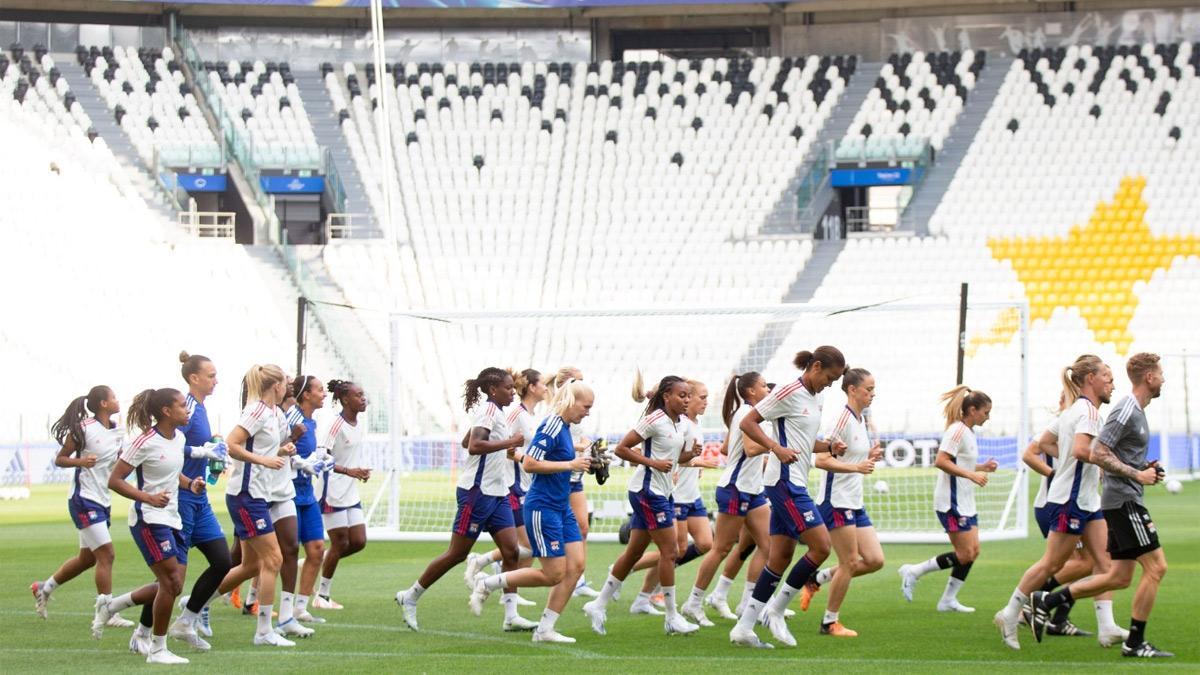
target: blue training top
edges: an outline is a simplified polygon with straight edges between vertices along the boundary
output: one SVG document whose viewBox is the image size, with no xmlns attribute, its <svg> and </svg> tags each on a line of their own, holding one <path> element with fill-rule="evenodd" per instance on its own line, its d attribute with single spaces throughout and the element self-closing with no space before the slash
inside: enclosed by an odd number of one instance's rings
<svg viewBox="0 0 1200 675">
<path fill-rule="evenodd" d="M 200 448 L 212 439 L 211 429 L 205 406 L 188 393 L 185 400 L 185 404 L 189 411 L 190 415 L 188 424 L 176 430 L 185 434 L 185 460 L 181 471 L 182 475 L 188 478 L 205 478 L 209 460 L 204 458 L 192 458 L 190 449 L 194 447 Z M 196 495 L 189 490 L 181 489 L 179 493 L 180 501 L 197 502 L 208 502 L 208 494 Z"/>
<path fill-rule="evenodd" d="M 539 426 L 530 445 L 525 449 L 525 454 L 540 461 L 572 461 L 576 455 L 570 431 L 570 425 L 555 414 L 544 419 Z M 525 499 L 525 505 L 531 508 L 546 509 L 558 509 L 569 508 L 570 484 L 570 470 L 551 474 L 533 474 L 533 479 Z"/>
<path fill-rule="evenodd" d="M 299 411 L 299 406 L 294 406 L 288 414 L 288 421 L 291 426 L 295 417 L 299 417 L 305 428 L 305 432 L 294 444 L 299 457 L 306 459 L 315 451 L 317 446 L 316 433 L 317 423 L 299 412 L 293 417 L 292 411 Z M 312 483 L 312 477 L 303 471 L 297 471 L 293 479 L 295 490 L 294 502 L 298 505 L 305 505 L 317 503 Z"/>
</svg>

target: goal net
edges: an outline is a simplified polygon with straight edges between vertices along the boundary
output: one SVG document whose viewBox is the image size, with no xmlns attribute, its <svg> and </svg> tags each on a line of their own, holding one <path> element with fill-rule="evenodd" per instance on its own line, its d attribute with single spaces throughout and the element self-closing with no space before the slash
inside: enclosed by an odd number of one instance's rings
<svg viewBox="0 0 1200 675">
<path fill-rule="evenodd" d="M 878 387 L 871 418 L 886 458 L 866 480 L 866 507 L 884 541 L 933 542 L 945 539 L 933 508 L 936 450 L 944 426 L 938 396 L 955 385 L 959 311 L 957 301 L 944 302 L 669 309 L 589 309 L 554 311 L 434 312 L 399 314 L 357 311 L 343 307 L 315 307 L 317 318 L 331 337 L 356 331 L 361 335 L 339 355 L 367 378 L 372 410 L 369 449 L 375 473 L 364 487 L 364 502 L 374 538 L 445 539 L 456 511 L 455 483 L 467 457 L 459 444 L 470 418 L 462 407 L 462 383 L 486 366 L 536 369 L 548 375 L 565 365 L 579 367 L 597 395 L 591 415 L 582 425 L 587 437 L 606 437 L 611 448 L 636 422 L 643 408 L 631 398 L 632 380 L 640 367 L 648 386 L 670 373 L 707 383 L 709 404 L 701 421 L 708 454 L 718 459 L 725 430 L 720 417 L 721 401 L 731 373 L 758 370 L 771 382 L 786 383 L 800 375 L 791 363 L 795 352 L 827 343 L 841 348 L 851 366 L 865 367 L 875 375 Z M 1027 535 L 1027 488 L 1019 457 L 1029 432 L 1026 360 L 1027 317 L 1022 304 L 977 302 L 969 305 L 965 340 L 965 383 L 990 395 L 994 403 L 990 422 L 978 430 L 981 461 L 994 457 L 1001 467 L 976 494 L 983 538 L 1018 538 Z M 632 469 L 615 461 L 605 486 L 585 476 L 594 540 L 614 539 L 628 514 L 626 484 Z M 831 429 L 846 400 L 837 384 L 826 390 L 822 429 Z M 701 495 L 715 513 L 714 487 L 721 470 L 704 471 Z M 815 491 L 818 471 L 814 469 L 809 481 Z"/>
</svg>

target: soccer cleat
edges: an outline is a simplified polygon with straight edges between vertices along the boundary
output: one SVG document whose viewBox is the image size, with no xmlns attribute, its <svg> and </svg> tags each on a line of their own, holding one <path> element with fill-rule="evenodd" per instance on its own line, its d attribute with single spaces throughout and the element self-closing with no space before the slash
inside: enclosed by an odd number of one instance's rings
<svg viewBox="0 0 1200 675">
<path fill-rule="evenodd" d="M 795 616 L 795 611 L 789 608 L 785 608 L 783 614 L 784 619 L 789 619 Z"/>
<path fill-rule="evenodd" d="M 312 601 L 311 605 L 317 609 L 338 610 L 344 609 L 343 605 L 338 603 L 327 596 L 317 595 Z"/>
<path fill-rule="evenodd" d="M 1031 594 L 1029 603 L 1031 608 L 1033 621 L 1031 627 L 1036 641 L 1041 644 L 1046 624 L 1046 621 L 1042 618 L 1048 616 L 1045 604 L 1045 600 L 1047 593 L 1044 591 L 1036 591 Z M 1111 646 L 1104 644 L 1104 635 L 1102 630 L 1100 638 L 1101 646 Z"/>
<path fill-rule="evenodd" d="M 42 592 L 43 582 L 36 581 L 31 584 L 30 589 L 35 600 L 35 610 L 39 617 L 47 620 L 48 616 L 47 604 L 50 596 Z"/>
<path fill-rule="evenodd" d="M 1067 619 L 1060 623 L 1047 623 L 1045 628 L 1046 634 L 1053 636 L 1092 636 L 1093 633 L 1080 628 Z"/>
<path fill-rule="evenodd" d="M 135 626 L 135 622 L 131 621 L 120 616 L 119 613 L 113 613 L 106 623 L 106 627 L 119 628 L 131 628 Z"/>
<path fill-rule="evenodd" d="M 556 631 L 540 632 L 542 631 L 535 631 L 532 636 L 532 642 L 539 642 L 567 644 L 572 644 L 576 642 L 575 638 L 569 637 L 561 634 Z"/>
<path fill-rule="evenodd" d="M 1019 625 L 1031 626 L 1032 620 L 1032 610 L 1027 603 L 1021 606 L 1018 621 Z"/>
<path fill-rule="evenodd" d="M 538 627 L 538 623 L 517 615 L 510 619 L 505 619 L 503 623 L 502 627 L 505 632 L 520 632 L 533 631 Z"/>
<path fill-rule="evenodd" d="M 316 633 L 313 629 L 303 626 L 294 617 L 275 627 L 275 631 L 278 635 L 295 637 L 300 638 L 306 638 Z"/>
<path fill-rule="evenodd" d="M 824 635 L 828 635 L 836 637 L 857 637 L 858 633 L 851 629 L 847 628 L 838 621 L 822 624 L 818 634 Z"/>
<path fill-rule="evenodd" d="M 242 615 L 257 616 L 259 605 L 260 604 L 256 601 L 252 602 L 243 602 L 242 611 Z"/>
<path fill-rule="evenodd" d="M 1101 646 L 1106 648 L 1120 644 L 1127 640 L 1129 634 L 1128 630 L 1117 627 L 1115 630 L 1102 628 L 1098 631 L 1097 637 Z"/>
<path fill-rule="evenodd" d="M 210 620 L 210 611 L 208 606 L 206 606 L 201 610 L 199 621 L 196 627 L 199 634 L 204 637 L 212 637 L 213 633 Z"/>
<path fill-rule="evenodd" d="M 279 635 L 274 631 L 270 631 L 265 633 L 254 635 L 253 644 L 257 646 L 267 646 L 292 647 L 296 646 L 294 642 Z"/>
<path fill-rule="evenodd" d="M 469 591 L 474 591 L 476 578 L 483 570 L 483 568 L 491 562 L 485 555 L 473 553 L 470 553 L 467 559 L 464 572 L 464 581 Z"/>
<path fill-rule="evenodd" d="M 240 593 L 240 586 L 234 588 L 228 599 L 230 605 L 236 609 L 241 609 L 243 604 Z"/>
<path fill-rule="evenodd" d="M 150 652 L 147 656 L 146 663 L 150 664 L 165 665 L 185 665 L 189 663 L 189 660 L 174 654 L 165 648 L 159 650 Z"/>
<path fill-rule="evenodd" d="M 1000 631 L 1003 643 L 1010 648 L 1014 650 L 1020 650 L 1020 646 L 1017 634 L 1018 625 L 1015 623 L 1010 624 L 1005 617 L 1004 610 L 1000 610 L 994 615 L 993 622 Z"/>
<path fill-rule="evenodd" d="M 151 652 L 151 644 L 149 635 L 141 635 L 135 630 L 131 637 L 128 647 L 130 652 L 144 656 L 148 656 Z"/>
<path fill-rule="evenodd" d="M 668 617 L 664 620 L 664 627 L 665 633 L 669 635 L 676 634 L 689 634 L 699 631 L 699 626 L 688 621 L 678 614 L 675 614 Z"/>
<path fill-rule="evenodd" d="M 665 610 L 665 596 L 661 591 L 657 591 L 651 595 L 650 602 L 654 607 L 660 610 Z"/>
<path fill-rule="evenodd" d="M 480 572 L 477 576 L 474 588 L 470 594 L 468 602 L 471 612 L 476 616 L 481 616 L 483 606 L 491 592 L 487 589 L 485 579 L 487 578 L 485 573 Z"/>
<path fill-rule="evenodd" d="M 973 607 L 966 606 L 959 602 L 955 597 L 949 600 L 940 600 L 937 606 L 937 611 L 942 612 L 973 613 L 976 611 Z"/>
<path fill-rule="evenodd" d="M 295 614 L 295 619 L 303 623 L 321 624 L 326 623 L 326 619 L 312 615 L 306 610 Z"/>
<path fill-rule="evenodd" d="M 801 611 L 807 611 L 814 595 L 820 591 L 820 585 L 810 582 L 805 584 L 801 590 L 800 601 L 800 607 Z"/>
<path fill-rule="evenodd" d="M 749 647 L 759 649 L 773 649 L 774 645 L 762 641 L 753 630 L 744 628 L 740 624 L 734 626 L 730 633 L 730 642 L 736 645 Z"/>
<path fill-rule="evenodd" d="M 775 640 L 789 647 L 793 647 L 797 644 L 787 627 L 786 622 L 783 616 L 768 609 L 763 612 L 762 622 L 767 626 Z"/>
<path fill-rule="evenodd" d="M 631 614 L 642 614 L 658 616 L 664 615 L 664 612 L 654 606 L 649 599 L 639 596 L 631 605 L 629 610 Z"/>
<path fill-rule="evenodd" d="M 415 632 L 419 630 L 417 619 L 416 606 L 416 602 L 409 600 L 407 591 L 398 591 L 395 596 L 395 601 L 401 610 L 404 621 L 409 628 Z"/>
<path fill-rule="evenodd" d="M 103 634 L 104 629 L 112 615 L 107 601 L 102 599 L 98 599 L 95 606 L 95 612 L 91 628 L 92 636 L 96 639 L 101 639 Z"/>
<path fill-rule="evenodd" d="M 582 609 L 589 619 L 594 632 L 600 635 L 606 635 L 606 612 L 604 608 L 598 605 L 598 601 L 592 601 L 585 604 Z"/>
<path fill-rule="evenodd" d="M 726 598 L 720 597 L 710 594 L 704 598 L 704 603 L 718 613 L 719 617 L 729 620 L 736 620 L 738 617 L 728 606 Z"/>
<path fill-rule="evenodd" d="M 680 613 L 686 619 L 695 623 L 701 627 L 711 627 L 715 625 L 705 614 L 703 608 L 700 604 L 694 604 L 686 601 L 680 609 Z"/>
<path fill-rule="evenodd" d="M 915 587 L 919 578 L 912 572 L 912 565 L 902 565 L 898 571 L 902 579 L 902 583 L 901 590 L 903 595 L 908 602 L 913 601 Z"/>
<path fill-rule="evenodd" d="M 1174 657 L 1173 653 L 1159 649 L 1150 643 L 1144 641 L 1138 646 L 1133 648 L 1123 645 L 1121 650 L 1122 656 L 1126 657 L 1149 658 L 1159 658 Z"/>
<path fill-rule="evenodd" d="M 600 593 L 587 584 L 585 580 L 581 578 L 572 593 L 572 597 L 582 597 L 592 599 L 596 599 Z M 613 595 L 613 600 L 619 600 L 619 592 Z"/>
<path fill-rule="evenodd" d="M 178 618 L 170 627 L 168 631 L 168 636 L 186 643 L 195 649 L 202 651 L 210 651 L 211 645 L 200 637 L 191 623 Z"/>
<path fill-rule="evenodd" d="M 537 606 L 537 602 L 529 600 L 523 597 L 518 594 L 513 594 L 516 595 L 515 601 L 517 606 L 523 606 L 528 607 L 533 606 Z"/>
</svg>

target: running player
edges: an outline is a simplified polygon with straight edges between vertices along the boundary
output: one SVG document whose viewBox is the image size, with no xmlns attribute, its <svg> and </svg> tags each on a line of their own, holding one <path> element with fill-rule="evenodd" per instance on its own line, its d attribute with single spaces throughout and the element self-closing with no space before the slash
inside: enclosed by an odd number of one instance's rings
<svg viewBox="0 0 1200 675">
<path fill-rule="evenodd" d="M 953 546 L 953 551 L 941 554 L 921 563 L 902 565 L 899 570 L 904 598 L 911 602 L 917 581 L 924 575 L 938 570 L 951 569 L 951 574 L 937 608 L 941 612 L 971 613 L 976 610 L 959 602 L 957 596 L 979 554 L 978 520 L 974 488 L 987 486 L 988 476 L 999 466 L 993 458 L 978 464 L 978 450 L 974 427 L 984 424 L 989 419 L 992 401 L 985 393 L 960 385 L 941 396 L 947 425 L 934 464 L 939 470 L 934 492 L 934 504 L 939 519 Z"/>
<path fill-rule="evenodd" d="M 770 525 L 771 538 L 768 562 L 757 581 L 753 595 L 730 634 L 731 643 L 756 647 L 762 644 L 754 634 L 754 627 L 760 616 L 777 640 L 788 646 L 797 644 L 786 626 L 784 613 L 792 597 L 804 587 L 829 555 L 831 542 L 820 513 L 807 492 L 807 479 L 815 453 L 841 454 L 846 444 L 836 439 L 829 441 L 816 439 L 823 408 L 822 391 L 842 376 L 847 366 L 842 351 L 832 346 L 821 346 L 814 350 L 797 352 L 793 364 L 803 372 L 795 382 L 775 389 L 741 420 L 740 427 L 746 438 L 771 450 L 764 479 L 772 510 Z M 807 545 L 807 551 L 791 570 L 779 591 L 775 591 L 791 562 L 798 540 Z M 778 441 L 771 439 L 759 426 L 762 421 L 774 421 L 777 427 Z"/>
<path fill-rule="evenodd" d="M 559 634 L 555 628 L 557 620 L 570 598 L 585 564 L 583 541 L 569 502 L 571 471 L 586 471 L 590 464 L 590 456 L 577 454 L 569 426 L 580 422 L 588 415 L 594 399 L 591 389 L 581 381 L 572 380 L 559 387 L 551 404 L 551 413 L 539 426 L 523 456 L 524 469 L 534 476 L 524 503 L 525 525 L 534 552 L 542 569 L 524 568 L 505 573 L 477 578 L 476 595 L 503 588 L 553 586 L 540 621 L 536 625 L 532 638 L 534 642 L 575 643 L 575 639 Z"/>
<path fill-rule="evenodd" d="M 1136 564 L 1141 566 L 1143 573 L 1133 598 L 1130 629 L 1122 647 L 1122 656 L 1150 658 L 1172 657 L 1172 653 L 1157 648 L 1145 639 L 1146 624 L 1167 566 L 1156 528 L 1143 502 L 1144 486 L 1156 484 L 1162 480 L 1163 472 L 1156 462 L 1146 463 L 1150 435 L 1144 409 L 1153 399 L 1158 397 L 1165 381 L 1158 354 L 1138 353 L 1128 358 L 1126 370 L 1133 387 L 1132 392 L 1117 404 L 1090 450 L 1089 462 L 1104 469 L 1105 477 L 1101 506 L 1108 529 L 1107 551 L 1111 554 L 1112 563 L 1108 572 L 1095 575 L 1053 593 L 1035 592 L 1030 599 L 1036 616 L 1041 608 L 1048 611 L 1080 598 L 1127 588 L 1131 583 Z M 1034 622 L 1035 637 L 1040 635 L 1040 623 Z"/>
<path fill-rule="evenodd" d="M 296 471 L 293 478 L 296 494 L 294 500 L 296 505 L 299 540 L 305 555 L 299 578 L 299 593 L 294 595 L 293 618 L 303 623 L 324 623 L 324 619 L 309 614 L 308 605 L 315 591 L 317 579 L 325 553 L 324 542 L 325 532 L 321 511 L 313 489 L 312 477 L 321 473 L 329 463 L 328 454 L 318 450 L 315 411 L 323 407 L 327 394 L 322 380 L 310 375 L 298 376 L 289 386 L 297 404 L 287 411 L 286 420 L 291 427 L 302 426 L 305 431 L 295 441 L 297 455 L 293 460 Z M 285 577 L 281 601 L 286 602 L 287 596 L 295 592 L 296 587 L 286 585 L 289 578 Z"/>
<path fill-rule="evenodd" d="M 726 441 L 727 462 L 716 488 L 717 514 L 715 544 L 701 561 L 693 589 L 680 611 L 685 617 L 694 620 L 704 615 L 701 599 L 721 563 L 732 552 L 745 525 L 756 547 L 765 551 L 769 546 L 769 511 L 763 491 L 763 461 L 767 448 L 746 439 L 740 429 L 740 422 L 769 392 L 766 382 L 759 373 L 751 371 L 732 377 L 727 387 L 722 407 L 722 418 L 728 430 Z M 722 576 L 718 581 L 717 589 L 706 601 L 722 618 L 737 619 L 727 605 L 727 594 L 733 582 L 733 577 Z M 756 579 L 761 569 L 755 570 L 752 565 L 747 577 Z"/>
<path fill-rule="evenodd" d="M 841 386 L 847 397 L 847 404 L 830 436 L 841 440 L 847 446 L 845 454 L 840 458 L 823 455 L 817 456 L 816 463 L 821 472 L 819 509 L 826 524 L 838 559 L 838 567 L 819 571 L 813 583 L 805 586 L 801 599 L 801 609 L 807 611 L 813 594 L 825 583 L 830 583 L 830 593 L 819 634 L 840 637 L 857 637 L 857 632 L 843 626 L 839 619 L 840 608 L 853 578 L 878 571 L 884 564 L 883 551 L 863 503 L 863 476 L 871 474 L 882 455 L 878 445 L 872 443 L 865 415 L 875 396 L 875 378 L 863 368 L 851 368 L 844 373 Z"/>
<path fill-rule="evenodd" d="M 586 559 L 587 540 L 590 528 L 590 508 L 584 489 L 583 472 L 572 472 L 570 479 L 570 500 L 572 511 L 575 515 L 584 545 Z M 573 380 L 584 380 L 581 370 L 571 366 L 564 366 L 559 369 L 547 386 L 547 401 L 551 400 L 558 388 Z M 583 453 L 588 451 L 592 442 L 583 432 L 581 425 L 571 425 L 571 431 L 577 453 Z M 587 583 L 586 570 L 580 576 L 572 597 L 595 598 L 599 593 Z"/>
<path fill-rule="evenodd" d="M 340 560 L 362 551 L 366 545 L 366 524 L 359 491 L 359 483 L 369 481 L 371 470 L 363 466 L 365 459 L 363 452 L 363 428 L 359 423 L 361 414 L 365 413 L 368 402 L 362 387 L 350 381 L 331 380 L 328 385 L 334 399 L 341 407 L 341 411 L 324 434 L 319 449 L 332 456 L 333 466 L 323 473 L 320 507 L 325 527 L 330 539 L 330 548 L 325 554 L 317 597 L 313 605 L 319 608 L 341 609 L 342 605 L 331 599 L 332 580 Z"/>
<path fill-rule="evenodd" d="M 1046 507 L 1049 511 L 1050 530 L 1044 555 L 1025 571 L 1007 606 L 994 616 L 994 622 L 1000 630 L 1003 642 L 1012 649 L 1020 649 L 1017 631 L 1022 606 L 1030 600 L 1030 595 L 1041 588 L 1061 571 L 1081 541 L 1093 563 L 1092 574 L 1106 574 L 1110 566 L 1110 558 L 1105 549 L 1109 532 L 1100 507 L 1099 485 L 1100 468 L 1089 463 L 1092 441 L 1099 433 L 1102 422 L 1098 407 L 1109 402 L 1113 388 L 1112 370 L 1096 355 L 1082 355 L 1062 372 L 1064 395 L 1070 406 L 1058 419 L 1058 465 L 1050 482 Z M 1128 635 L 1114 623 L 1111 593 L 1104 593 L 1094 600 L 1098 625 L 1097 638 L 1101 645 L 1107 647 L 1124 641 Z M 1042 634 L 1034 615 L 1035 638 L 1040 640 Z"/>
<path fill-rule="evenodd" d="M 486 529 L 502 550 L 504 571 L 516 569 L 518 542 L 508 497 L 511 478 L 511 454 L 526 441 L 519 433 L 512 435 L 502 410 L 514 401 L 515 389 L 512 376 L 504 369 L 489 366 L 465 383 L 464 401 L 466 410 L 472 413 L 472 421 L 468 442 L 468 458 L 457 484 L 458 512 L 453 523 L 450 544 L 445 552 L 432 560 L 416 582 L 410 587 L 396 593 L 395 600 L 401 609 L 406 626 L 415 631 L 419 630 L 416 613 L 417 604 L 422 594 L 448 571 L 465 560 L 480 533 Z M 476 609 L 473 592 L 472 610 Z"/>
<path fill-rule="evenodd" d="M 691 429 L 693 425 L 686 415 L 692 390 L 684 379 L 669 375 L 660 381 L 648 403 L 643 418 L 622 438 L 615 451 L 616 456 L 636 466 L 628 484 L 629 498 L 633 511 L 630 541 L 613 566 L 598 597 L 583 606 L 595 632 L 605 635 L 606 607 L 652 540 L 659 551 L 658 572 L 663 588 L 665 608 L 664 628 L 667 634 L 695 632 L 699 627 L 678 615 L 675 597 L 674 576 L 677 543 L 674 525 L 673 484 L 671 473 L 678 464 L 689 462 L 697 453 L 688 443 L 694 440 Z M 640 382 L 635 385 L 635 395 L 641 392 Z M 632 450 L 637 445 L 643 445 L 642 453 Z"/>
<path fill-rule="evenodd" d="M 177 558 L 185 548 L 178 509 L 181 470 L 184 463 L 185 435 L 177 429 L 187 424 L 189 416 L 184 397 L 178 390 L 169 389 L 143 390 L 131 402 L 129 421 L 143 431 L 122 454 L 108 479 L 108 488 L 132 501 L 129 511 L 130 532 L 157 581 L 98 606 L 92 629 L 94 637 L 100 638 L 105 624 L 112 613 L 137 605 L 142 605 L 142 617 L 130 641 L 130 650 L 147 656 L 147 663 L 175 665 L 188 663 L 188 659 L 175 655 L 167 649 L 166 640 L 173 604 L 183 588 L 184 569 Z M 189 487 L 195 494 L 202 491 L 204 478 L 192 478 Z M 137 486 L 130 485 L 125 479 L 136 470 Z M 200 649 L 207 649 L 207 644 L 200 640 L 193 644 Z"/>
<path fill-rule="evenodd" d="M 74 399 L 51 428 L 51 434 L 62 447 L 55 459 L 56 466 L 74 469 L 73 489 L 68 501 L 68 511 L 78 531 L 79 550 L 76 556 L 64 562 L 55 573 L 42 582 L 34 582 L 31 586 L 37 614 L 44 619 L 48 617 L 47 605 L 54 590 L 94 566 L 94 580 L 97 591 L 95 606 L 105 605 L 111 599 L 112 569 L 115 554 L 109 530 L 111 501 L 108 486 L 108 477 L 117 461 L 124 441 L 125 429 L 118 425 L 116 416 L 120 411 L 119 401 L 110 387 L 100 385 L 91 388 L 87 395 Z M 106 622 L 110 627 L 131 627 L 133 623 L 115 614 Z"/>
</svg>

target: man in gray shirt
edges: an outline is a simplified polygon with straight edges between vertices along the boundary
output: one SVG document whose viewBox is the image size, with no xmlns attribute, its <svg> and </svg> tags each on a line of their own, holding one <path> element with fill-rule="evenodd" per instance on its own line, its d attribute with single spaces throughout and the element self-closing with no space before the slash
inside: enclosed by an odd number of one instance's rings
<svg viewBox="0 0 1200 675">
<path fill-rule="evenodd" d="M 1122 656 L 1150 658 L 1174 656 L 1144 640 L 1146 623 L 1166 568 L 1165 556 L 1159 542 L 1156 528 L 1143 502 L 1143 486 L 1156 484 L 1162 480 L 1162 471 L 1157 462 L 1145 463 L 1150 435 L 1143 408 L 1160 395 L 1164 379 L 1158 354 L 1140 353 L 1129 357 L 1126 369 L 1133 387 L 1130 395 L 1118 402 L 1091 448 L 1090 462 L 1105 470 L 1105 481 L 1101 504 L 1108 530 L 1107 550 L 1113 560 L 1109 572 L 1084 579 L 1058 591 L 1032 593 L 1031 604 L 1035 614 L 1078 599 L 1129 587 L 1137 564 L 1144 572 L 1133 597 L 1129 635 L 1122 647 Z"/>
</svg>

